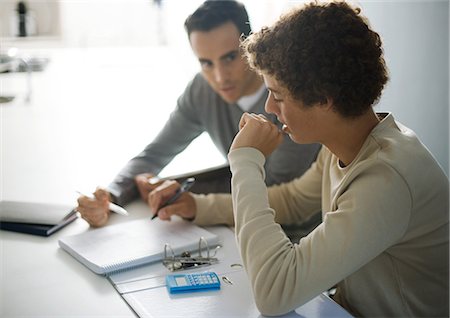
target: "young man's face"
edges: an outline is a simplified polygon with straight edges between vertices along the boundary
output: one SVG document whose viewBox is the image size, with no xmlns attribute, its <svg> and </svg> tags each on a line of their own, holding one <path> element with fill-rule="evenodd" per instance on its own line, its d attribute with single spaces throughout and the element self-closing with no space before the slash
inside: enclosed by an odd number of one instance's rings
<svg viewBox="0 0 450 318">
<path fill-rule="evenodd" d="M 289 135 L 292 140 L 297 143 L 302 144 L 321 142 L 327 126 L 327 111 L 325 106 L 317 105 L 310 107 L 305 106 L 301 101 L 292 98 L 286 88 L 277 81 L 274 77 L 267 75 L 263 75 L 264 81 L 269 91 L 269 95 L 266 102 L 265 108 L 266 112 L 275 114 L 280 122 L 284 124 L 282 130 Z"/>
<path fill-rule="evenodd" d="M 199 31 L 193 31 L 190 35 L 190 43 L 194 53 L 197 57 L 200 63 L 203 75 L 213 89 L 228 103 L 234 103 L 243 96 L 250 95 L 258 90 L 262 83 L 259 76 L 255 73 L 249 70 L 246 60 L 242 56 L 239 47 L 239 41 L 240 35 L 236 26 L 232 22 L 228 22 L 207 32 Z"/>
</svg>

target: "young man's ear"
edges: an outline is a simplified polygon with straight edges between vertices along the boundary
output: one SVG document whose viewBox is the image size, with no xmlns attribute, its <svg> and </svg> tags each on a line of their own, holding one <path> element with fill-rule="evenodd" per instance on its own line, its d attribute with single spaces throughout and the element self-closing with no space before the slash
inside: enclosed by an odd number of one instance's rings
<svg viewBox="0 0 450 318">
<path fill-rule="evenodd" d="M 327 97 L 325 97 L 322 101 L 318 102 L 317 105 L 325 110 L 329 111 L 333 111 L 333 100 L 331 98 Z"/>
</svg>

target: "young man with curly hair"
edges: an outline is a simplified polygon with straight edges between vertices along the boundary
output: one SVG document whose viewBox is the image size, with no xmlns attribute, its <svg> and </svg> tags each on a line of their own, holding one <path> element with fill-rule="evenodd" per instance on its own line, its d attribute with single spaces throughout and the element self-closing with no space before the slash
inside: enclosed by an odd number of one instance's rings
<svg viewBox="0 0 450 318">
<path fill-rule="evenodd" d="M 432 155 L 409 128 L 396 121 L 392 113 L 375 113 L 372 107 L 380 97 L 388 78 L 380 37 L 360 14 L 360 10 L 339 1 L 326 4 L 313 3 L 292 11 L 272 26 L 250 35 L 242 45 L 252 67 L 261 73 L 269 90 L 265 111 L 276 115 L 283 124 L 282 132 L 262 115 L 245 113 L 241 119 L 239 132 L 233 142 L 228 156 L 232 173 L 232 198 L 216 195 L 209 205 L 199 202 L 193 221 L 202 224 L 213 224 L 218 220 L 234 224 L 239 250 L 252 286 L 256 304 L 263 315 L 280 315 L 294 309 L 334 286 L 337 291 L 333 298 L 355 316 L 380 317 L 448 317 L 449 313 L 449 184 L 448 179 Z M 319 143 L 323 145 L 316 161 L 303 176 L 289 183 L 266 188 L 264 164 L 266 159 L 280 144 L 285 134 L 299 144 Z M 323 222 L 296 245 L 288 239 L 279 224 L 296 224 L 305 220 L 316 210 L 321 210 Z M 161 193 L 154 193 L 152 205 L 155 210 L 161 205 Z"/>
<path fill-rule="evenodd" d="M 267 112 L 275 114 L 284 125 L 282 131 L 299 144 L 318 142 L 323 145 L 317 160 L 304 176 L 290 183 L 266 191 L 263 166 L 265 159 L 279 144 L 283 137 L 279 129 L 260 116 L 245 113 L 241 120 L 240 131 L 233 142 L 229 155 L 232 176 L 232 193 L 237 240 L 244 264 L 252 284 L 256 301 L 262 313 L 271 315 L 285 313 L 308 301 L 321 292 L 337 284 L 335 300 L 356 316 L 404 316 L 449 317 L 449 247 L 448 242 L 449 180 L 432 155 L 411 130 L 395 120 L 391 113 L 375 113 L 372 107 L 379 98 L 388 78 L 380 37 L 360 14 L 360 10 L 340 2 L 326 4 L 311 4 L 284 16 L 273 26 L 251 35 L 243 44 L 251 65 L 261 73 L 270 92 L 266 106 Z M 323 211 L 323 223 L 296 245 L 291 244 L 276 222 L 297 222 L 319 208 Z"/>
</svg>

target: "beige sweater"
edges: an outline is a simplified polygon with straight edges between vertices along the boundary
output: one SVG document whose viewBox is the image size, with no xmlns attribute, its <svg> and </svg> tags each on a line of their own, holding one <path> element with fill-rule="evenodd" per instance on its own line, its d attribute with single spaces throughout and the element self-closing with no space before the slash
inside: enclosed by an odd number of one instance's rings
<svg viewBox="0 0 450 318">
<path fill-rule="evenodd" d="M 264 156 L 254 148 L 242 148 L 232 151 L 229 156 L 232 173 L 232 202 L 229 195 L 196 196 L 198 212 L 195 222 L 201 225 L 222 223 L 233 225 L 232 204 L 234 208 L 234 217 L 238 246 L 254 292 L 255 301 L 261 313 L 268 315 L 283 314 L 305 303 L 323 291 L 337 284 L 338 290 L 335 300 L 354 315 L 371 317 L 404 316 L 449 316 L 449 233 L 448 229 L 449 207 L 449 182 L 439 165 L 411 130 L 394 121 L 393 116 L 389 114 L 375 127 L 355 159 L 348 167 L 341 168 L 336 157 L 324 146 L 316 162 L 304 176 L 289 183 L 267 189 L 264 183 Z M 299 223 L 321 208 L 324 222 L 297 244 L 292 244 L 278 224 Z"/>
</svg>

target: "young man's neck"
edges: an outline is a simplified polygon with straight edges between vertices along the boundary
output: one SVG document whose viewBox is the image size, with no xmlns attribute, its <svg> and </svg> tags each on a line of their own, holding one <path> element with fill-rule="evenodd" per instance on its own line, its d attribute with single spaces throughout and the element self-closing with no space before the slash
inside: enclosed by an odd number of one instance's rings
<svg viewBox="0 0 450 318">
<path fill-rule="evenodd" d="M 339 116 L 337 121 L 333 125 L 335 128 L 333 142 L 325 146 L 339 158 L 340 162 L 343 166 L 347 166 L 356 158 L 368 136 L 374 128 L 380 120 L 372 108 L 363 115 L 356 118 L 343 118 Z"/>
</svg>

